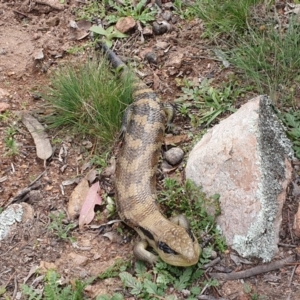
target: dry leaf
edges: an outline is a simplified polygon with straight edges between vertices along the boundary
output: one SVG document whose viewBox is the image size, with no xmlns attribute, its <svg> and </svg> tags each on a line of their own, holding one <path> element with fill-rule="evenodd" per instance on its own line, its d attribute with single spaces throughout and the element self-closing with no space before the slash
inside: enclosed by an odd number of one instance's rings
<svg viewBox="0 0 300 300">
<path fill-rule="evenodd" d="M 18 112 L 17 115 L 22 118 L 21 119 L 23 123 L 26 127 L 32 136 L 34 140 L 36 147 L 37 156 L 41 159 L 43 160 L 47 160 L 52 154 L 52 147 L 44 128 L 37 120 L 28 113 L 24 112 Z"/>
<path fill-rule="evenodd" d="M 85 200 L 83 204 L 80 212 L 79 221 L 79 228 L 82 229 L 85 224 L 89 224 L 93 219 L 95 214 L 94 209 L 94 208 L 96 204 L 101 205 L 102 201 L 102 199 L 98 193 L 99 187 L 99 182 L 95 182 L 90 188 L 88 192 Z"/>
<path fill-rule="evenodd" d="M 68 203 L 67 210 L 70 218 L 73 219 L 77 217 L 88 193 L 89 189 L 89 184 L 87 179 L 83 178 L 80 183 L 76 186 L 71 195 Z"/>
<path fill-rule="evenodd" d="M 186 135 L 179 135 L 175 136 L 166 136 L 164 139 L 164 143 L 166 146 L 169 145 L 178 144 L 189 141 L 191 139 Z"/>
</svg>

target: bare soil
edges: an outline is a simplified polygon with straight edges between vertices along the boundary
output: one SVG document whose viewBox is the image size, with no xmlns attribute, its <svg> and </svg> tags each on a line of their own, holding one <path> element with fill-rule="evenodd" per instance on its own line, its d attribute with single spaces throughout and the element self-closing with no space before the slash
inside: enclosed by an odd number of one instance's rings
<svg viewBox="0 0 300 300">
<path fill-rule="evenodd" d="M 21 222 L 5 240 L 0 242 L 0 286 L 5 286 L 10 299 L 19 299 L 20 285 L 24 283 L 31 284 L 36 276 L 27 276 L 37 267 L 43 269 L 54 268 L 61 274 L 64 282 L 69 283 L 73 278 L 85 279 L 100 273 L 113 264 L 117 258 L 132 260 L 132 247 L 135 235 L 130 239 L 112 242 L 94 229 L 89 227 L 82 231 L 75 229 L 72 235 L 77 239 L 75 244 L 58 239 L 48 229 L 51 212 L 66 211 L 69 196 L 76 185 L 61 187 L 62 181 L 86 175 L 87 171 L 84 167 L 92 154 L 81 142 L 64 132 L 49 132 L 49 136 L 55 149 L 54 155 L 46 164 L 36 156 L 35 145 L 30 134 L 17 118 L 11 117 L 10 121 L 0 121 L 0 207 L 5 208 L 15 196 L 41 174 L 37 188 L 30 192 L 24 200 L 34 208 L 33 218 L 27 222 Z M 47 114 L 47 103 L 38 96 L 40 91 L 49 84 L 52 74 L 59 66 L 74 62 L 78 63 L 86 60 L 89 52 L 69 56 L 67 49 L 87 42 L 87 38 L 78 41 L 78 35 L 70 25 L 70 21 L 75 20 L 74 9 L 83 5 L 80 1 L 70 0 L 63 7 L 58 1 L 0 0 L 0 102 L 8 104 L 10 112 L 26 110 L 36 117 Z M 184 21 L 173 15 L 173 31 L 160 36 L 146 36 L 143 44 L 139 32 L 134 32 L 123 47 L 119 47 L 120 53 L 140 61 L 142 66 L 141 72 L 146 75 L 144 80 L 151 85 L 164 100 L 172 102 L 181 93 L 175 81 L 187 77 L 193 81 L 199 82 L 199 78 L 214 78 L 216 83 L 226 82 L 233 71 L 229 69 L 224 69 L 221 62 L 211 57 L 210 51 L 211 46 L 200 38 L 204 28 L 200 20 Z M 208 289 L 206 293 L 216 298 L 235 299 L 258 299 L 250 297 L 256 293 L 265 299 L 300 299 L 300 269 L 295 264 L 276 271 L 252 277 L 244 280 L 223 282 L 217 289 Z M 299 240 L 294 239 L 291 229 L 293 216 L 295 209 L 295 200 L 290 197 L 286 204 L 282 232 L 282 245 L 277 258 L 282 258 L 299 251 Z M 92 296 L 124 290 L 119 279 L 96 280 L 87 293 Z M 20 154 L 8 157 L 4 139 L 7 129 L 13 125 L 19 129 L 15 136 Z M 150 51 L 156 53 L 155 64 L 143 62 L 144 54 Z M 221 255 L 223 262 L 237 270 L 241 269 L 230 261 L 230 251 Z M 100 218 L 94 220 L 93 224 L 99 225 L 107 221 L 105 210 Z M 59 159 L 59 153 L 62 147 L 67 154 L 63 160 Z M 244 289 L 246 283 L 251 286 L 252 292 L 247 294 Z M 178 294 L 178 299 L 183 299 L 184 295 Z M 35 286 L 43 283 L 36 280 Z M 113 231 L 119 224 L 112 226 Z M 180 126 L 180 118 L 176 121 Z"/>
</svg>

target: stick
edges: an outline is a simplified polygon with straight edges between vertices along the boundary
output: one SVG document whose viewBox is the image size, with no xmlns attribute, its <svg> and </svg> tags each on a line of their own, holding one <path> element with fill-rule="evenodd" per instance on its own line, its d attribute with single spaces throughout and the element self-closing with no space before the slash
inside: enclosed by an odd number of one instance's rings
<svg viewBox="0 0 300 300">
<path fill-rule="evenodd" d="M 13 198 L 4 206 L 7 207 L 11 204 L 15 202 L 21 201 L 31 190 L 35 190 L 39 188 L 41 185 L 41 183 L 39 182 L 36 183 L 27 187 L 22 190 Z"/>
<path fill-rule="evenodd" d="M 64 9 L 64 5 L 58 3 L 54 3 L 56 2 L 52 0 L 36 0 L 35 2 L 38 4 L 46 5 L 56 10 L 62 10 Z"/>
<path fill-rule="evenodd" d="M 213 278 L 223 280 L 234 280 L 241 279 L 257 275 L 262 273 L 269 272 L 274 270 L 279 269 L 288 264 L 295 262 L 295 256 L 292 255 L 284 259 L 273 262 L 270 263 L 265 265 L 260 265 L 243 271 L 237 272 L 227 273 L 210 273 L 209 275 Z"/>
</svg>

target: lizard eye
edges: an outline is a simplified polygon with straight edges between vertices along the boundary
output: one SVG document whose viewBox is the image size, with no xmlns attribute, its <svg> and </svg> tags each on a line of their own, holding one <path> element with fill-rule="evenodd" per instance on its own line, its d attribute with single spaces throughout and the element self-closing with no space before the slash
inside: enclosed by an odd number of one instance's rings
<svg viewBox="0 0 300 300">
<path fill-rule="evenodd" d="M 158 241 L 158 248 L 164 252 L 164 253 L 177 255 L 178 253 L 172 249 L 165 243 L 160 241 L 159 243 Z"/>
<path fill-rule="evenodd" d="M 189 236 L 194 243 L 195 239 L 195 238 L 191 230 L 189 229 L 186 230 Z"/>
</svg>

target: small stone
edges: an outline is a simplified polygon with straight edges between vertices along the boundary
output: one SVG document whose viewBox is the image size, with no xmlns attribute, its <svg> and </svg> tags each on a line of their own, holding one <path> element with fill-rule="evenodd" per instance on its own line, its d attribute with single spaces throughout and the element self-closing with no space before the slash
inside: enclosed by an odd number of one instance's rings
<svg viewBox="0 0 300 300">
<path fill-rule="evenodd" d="M 153 52 L 147 52 L 145 55 L 145 59 L 151 64 L 157 64 L 157 57 L 155 53 Z"/>
<path fill-rule="evenodd" d="M 175 147 L 165 152 L 165 158 L 167 162 L 173 166 L 178 164 L 182 161 L 184 156 L 184 152 L 181 148 L 177 147 Z"/>
<path fill-rule="evenodd" d="M 168 10 L 166 12 L 165 10 L 162 14 L 162 18 L 167 21 L 170 21 L 172 17 L 172 12 Z"/>
<path fill-rule="evenodd" d="M 171 26 L 168 22 L 164 21 L 160 22 L 154 22 L 153 25 L 152 30 L 153 28 L 153 33 L 156 35 L 161 35 L 171 30 Z"/>
<path fill-rule="evenodd" d="M 125 33 L 129 31 L 135 27 L 136 25 L 136 24 L 135 20 L 131 17 L 123 17 L 118 20 L 115 26 L 116 29 L 122 33 Z"/>
<path fill-rule="evenodd" d="M 44 57 L 43 49 L 39 48 L 41 49 L 37 49 L 34 53 L 33 56 L 35 60 L 42 60 Z"/>
<path fill-rule="evenodd" d="M 75 266 L 78 266 L 86 264 L 86 263 L 88 260 L 89 259 L 85 256 L 77 254 L 77 253 L 72 252 L 70 253 L 69 253 L 67 257 L 69 258 L 67 259 L 70 259 Z"/>
<path fill-rule="evenodd" d="M 178 68 L 177 69 L 181 67 L 184 55 L 182 52 L 177 51 L 176 53 L 172 53 L 170 54 L 168 62 L 167 61 L 166 66 L 174 68 Z"/>
<path fill-rule="evenodd" d="M 83 141 L 82 144 L 86 149 L 91 149 L 93 146 L 92 142 L 85 140 L 87 141 Z"/>
<path fill-rule="evenodd" d="M 143 35 L 148 36 L 154 35 L 153 34 L 153 32 L 152 27 L 147 26 L 143 28 Z"/>
</svg>

